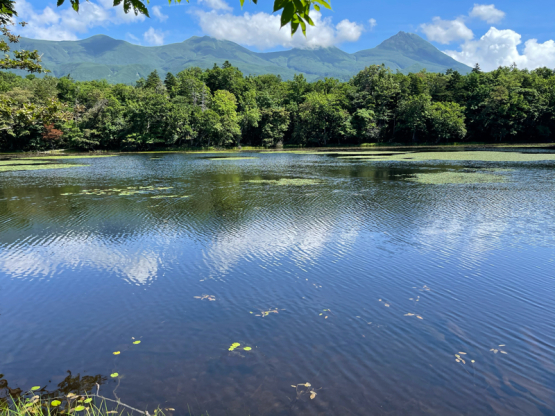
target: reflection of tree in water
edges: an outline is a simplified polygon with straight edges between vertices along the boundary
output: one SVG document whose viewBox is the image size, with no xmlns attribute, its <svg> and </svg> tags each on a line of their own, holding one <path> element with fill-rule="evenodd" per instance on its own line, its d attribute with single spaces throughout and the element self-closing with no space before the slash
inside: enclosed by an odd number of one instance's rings
<svg viewBox="0 0 555 416">
<path fill-rule="evenodd" d="M 17 403 L 29 401 L 29 403 L 33 401 L 33 397 L 40 396 L 41 405 L 46 409 L 46 404 L 55 399 L 59 400 L 62 404 L 57 407 L 61 410 L 67 408 L 74 404 L 72 400 L 78 397 L 91 395 L 93 390 L 96 386 L 105 383 L 107 377 L 100 375 L 90 375 L 82 376 L 78 373 L 75 377 L 68 369 L 68 374 L 61 383 L 58 384 L 57 389 L 50 391 L 46 387 L 42 387 L 34 391 L 30 390 L 23 391 L 20 387 L 11 388 L 8 382 L 1 373 L 0 376 L 0 408 L 12 408 Z"/>
</svg>

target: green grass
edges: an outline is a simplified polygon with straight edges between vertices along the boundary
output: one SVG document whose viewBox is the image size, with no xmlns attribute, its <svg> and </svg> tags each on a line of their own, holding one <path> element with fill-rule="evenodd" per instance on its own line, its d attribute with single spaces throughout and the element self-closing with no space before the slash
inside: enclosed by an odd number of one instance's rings
<svg viewBox="0 0 555 416">
<path fill-rule="evenodd" d="M 87 166 L 88 165 L 74 164 L 45 164 L 43 165 L 14 165 L 0 166 L 0 172 L 24 171 L 46 170 L 51 169 L 64 169 L 68 168 L 77 167 Z"/>
</svg>

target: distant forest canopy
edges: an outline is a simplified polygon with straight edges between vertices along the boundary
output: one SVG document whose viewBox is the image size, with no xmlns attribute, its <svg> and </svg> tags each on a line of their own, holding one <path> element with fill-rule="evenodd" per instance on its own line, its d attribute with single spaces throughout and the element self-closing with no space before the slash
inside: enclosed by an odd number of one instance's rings
<svg viewBox="0 0 555 416">
<path fill-rule="evenodd" d="M 155 71 L 134 86 L 97 81 L 77 82 L 69 76 L 63 78 L 26 76 L 22 77 L 9 72 L 0 72 L 0 150 L 9 151 L 66 148 L 89 150 L 145 150 L 154 148 L 255 146 L 274 147 L 284 145 L 318 146 L 372 143 L 409 144 L 439 144 L 452 142 L 547 142 L 555 139 L 555 70 L 542 68 L 531 71 L 506 66 L 484 74 L 477 65 L 467 76 L 451 70 L 444 74 L 423 72 L 402 75 L 377 65 L 367 67 L 346 83 L 330 78 L 310 83 L 301 74 L 286 82 L 276 75 L 246 76 L 227 62 L 211 69 L 189 68 L 174 75 L 170 72 L 162 80 Z"/>
</svg>

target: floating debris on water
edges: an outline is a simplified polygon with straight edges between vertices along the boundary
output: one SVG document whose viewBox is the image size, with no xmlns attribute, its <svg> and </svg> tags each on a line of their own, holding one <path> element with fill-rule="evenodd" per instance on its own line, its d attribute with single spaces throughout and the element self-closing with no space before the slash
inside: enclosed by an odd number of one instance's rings
<svg viewBox="0 0 555 416">
<path fill-rule="evenodd" d="M 195 299 L 206 300 L 212 301 L 216 301 L 216 297 L 212 295 L 208 295 L 204 294 L 201 296 L 194 296 Z"/>
</svg>

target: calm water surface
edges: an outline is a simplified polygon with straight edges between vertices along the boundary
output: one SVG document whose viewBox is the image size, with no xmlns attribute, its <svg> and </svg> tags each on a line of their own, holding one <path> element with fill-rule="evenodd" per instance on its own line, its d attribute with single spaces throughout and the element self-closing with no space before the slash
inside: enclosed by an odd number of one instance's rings
<svg viewBox="0 0 555 416">
<path fill-rule="evenodd" d="M 99 375 L 103 381 L 101 393 L 139 408 L 172 407 L 176 414 L 242 415 L 555 415 L 555 162 L 493 163 L 476 162 L 428 163 L 354 161 L 319 155 L 259 154 L 252 160 L 213 161 L 206 155 L 166 154 L 157 159 L 145 154 L 78 161 L 90 166 L 60 170 L 1 173 L 0 180 L 0 372 L 13 388 L 46 385 L 53 390 L 68 374 Z M 411 174 L 469 167 L 511 168 L 506 184 L 423 185 L 406 180 Z M 283 178 L 316 179 L 318 183 L 300 186 L 250 182 Z M 317 395 L 312 401 L 306 388 L 291 386 L 308 382 Z M 214 296 L 217 300 L 198 299 L 204 295 Z M 242 345 L 230 353 L 233 342 Z"/>
</svg>

